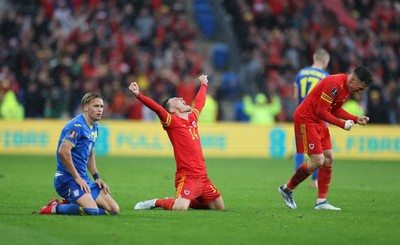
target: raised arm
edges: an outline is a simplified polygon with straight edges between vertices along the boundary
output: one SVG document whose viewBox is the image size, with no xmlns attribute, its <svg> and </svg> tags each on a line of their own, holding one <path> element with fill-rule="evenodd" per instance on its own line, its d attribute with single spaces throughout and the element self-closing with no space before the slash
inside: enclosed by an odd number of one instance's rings
<svg viewBox="0 0 400 245">
<path fill-rule="evenodd" d="M 140 93 L 138 84 L 136 82 L 132 82 L 129 86 L 129 89 L 136 97 L 138 99 L 146 106 L 157 114 L 162 123 L 164 123 L 167 121 L 169 114 L 163 107 L 158 104 L 153 100 Z"/>
<path fill-rule="evenodd" d="M 202 75 L 199 77 L 200 83 L 201 81 L 201 86 L 196 96 L 194 103 L 193 110 L 194 108 L 196 115 L 200 114 L 205 104 L 206 100 L 206 91 L 208 84 L 208 82 L 207 75 Z"/>
</svg>

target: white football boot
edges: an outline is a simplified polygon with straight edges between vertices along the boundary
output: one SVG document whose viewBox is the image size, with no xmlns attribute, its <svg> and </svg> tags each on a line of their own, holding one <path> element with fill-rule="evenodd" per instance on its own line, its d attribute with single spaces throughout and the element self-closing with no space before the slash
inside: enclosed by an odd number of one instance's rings
<svg viewBox="0 0 400 245">
<path fill-rule="evenodd" d="M 280 186 L 278 189 L 278 190 L 285 202 L 286 206 L 290 208 L 291 209 L 297 209 L 297 206 L 294 200 L 293 191 L 289 190 L 288 188 L 284 188 L 284 186 Z"/>
<path fill-rule="evenodd" d="M 336 207 L 330 204 L 325 200 L 325 201 L 316 204 L 315 207 L 316 210 L 330 210 L 339 211 L 342 209 L 337 207 Z"/>
<path fill-rule="evenodd" d="M 157 199 L 151 199 L 153 200 L 148 200 L 137 203 L 134 208 L 136 210 L 147 210 L 155 208 L 155 204 Z"/>
</svg>

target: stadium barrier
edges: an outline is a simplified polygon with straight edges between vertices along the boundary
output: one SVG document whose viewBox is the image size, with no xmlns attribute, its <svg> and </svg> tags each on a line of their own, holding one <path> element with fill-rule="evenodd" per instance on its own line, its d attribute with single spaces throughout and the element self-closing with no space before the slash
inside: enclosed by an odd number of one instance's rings
<svg viewBox="0 0 400 245">
<path fill-rule="evenodd" d="M 293 129 L 292 124 L 278 124 L 273 127 L 260 126 L 243 123 L 200 124 L 200 133 L 205 157 L 227 157 L 287 158 L 292 156 L 295 150 Z M 159 122 L 117 121 L 101 120 L 99 124 L 100 128 L 95 150 L 97 155 L 124 156 L 173 156 L 172 148 L 166 135 Z M 387 159 L 400 160 L 400 126 L 379 126 L 373 125 L 361 126 L 357 125 L 349 132 L 333 126 L 330 128 L 335 158 L 358 159 Z M 20 122 L 9 122 L 0 120 L 0 154 L 34 154 L 51 155 L 55 154 L 60 131 L 67 121 L 57 120 L 27 120 Z"/>
</svg>

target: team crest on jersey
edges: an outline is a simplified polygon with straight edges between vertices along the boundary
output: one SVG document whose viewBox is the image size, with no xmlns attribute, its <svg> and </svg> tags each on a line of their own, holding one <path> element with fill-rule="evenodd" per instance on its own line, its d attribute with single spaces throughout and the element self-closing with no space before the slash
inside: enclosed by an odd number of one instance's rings
<svg viewBox="0 0 400 245">
<path fill-rule="evenodd" d="M 315 145 L 313 144 L 309 144 L 309 147 L 312 151 L 314 149 Z"/>
<path fill-rule="evenodd" d="M 79 195 L 79 190 L 77 189 L 73 191 L 73 193 L 74 197 L 78 197 Z"/>
<path fill-rule="evenodd" d="M 190 191 L 188 190 L 184 190 L 183 192 L 187 197 L 190 193 Z"/>
<path fill-rule="evenodd" d="M 94 137 L 95 140 L 95 134 L 96 133 L 92 132 L 88 135 L 88 139 L 89 139 L 93 137 Z"/>
<path fill-rule="evenodd" d="M 330 96 L 331 94 L 334 98 L 337 94 L 338 92 L 338 89 L 335 87 L 331 89 L 333 90 L 330 91 Z"/>
<path fill-rule="evenodd" d="M 78 134 L 76 131 L 72 130 L 70 130 L 68 134 L 68 137 L 72 139 L 75 139 Z"/>
<path fill-rule="evenodd" d="M 197 128 L 197 124 L 196 121 L 192 121 L 192 126 L 195 128 Z"/>
</svg>

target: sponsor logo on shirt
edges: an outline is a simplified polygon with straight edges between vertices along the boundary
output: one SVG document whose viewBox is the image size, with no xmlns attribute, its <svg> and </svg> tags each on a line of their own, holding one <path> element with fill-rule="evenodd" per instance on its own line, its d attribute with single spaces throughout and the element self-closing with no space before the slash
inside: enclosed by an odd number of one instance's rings
<svg viewBox="0 0 400 245">
<path fill-rule="evenodd" d="M 190 193 L 190 191 L 189 190 L 185 190 L 183 191 L 184 195 L 188 196 Z"/>
<path fill-rule="evenodd" d="M 309 144 L 309 147 L 312 151 L 314 149 L 315 145 L 313 144 Z"/>
<path fill-rule="evenodd" d="M 76 131 L 72 130 L 70 130 L 68 134 L 68 137 L 72 139 L 75 139 L 78 134 Z"/>
<path fill-rule="evenodd" d="M 334 98 L 337 94 L 338 92 L 338 89 L 335 87 L 331 89 L 333 90 L 330 91 L 330 96 L 331 94 Z"/>
</svg>

